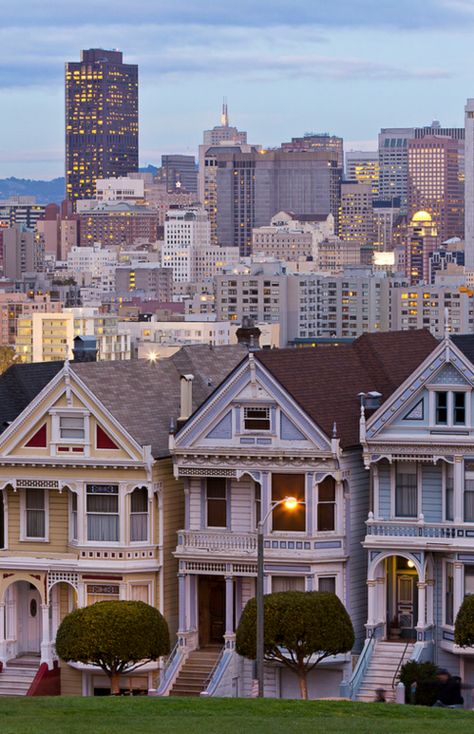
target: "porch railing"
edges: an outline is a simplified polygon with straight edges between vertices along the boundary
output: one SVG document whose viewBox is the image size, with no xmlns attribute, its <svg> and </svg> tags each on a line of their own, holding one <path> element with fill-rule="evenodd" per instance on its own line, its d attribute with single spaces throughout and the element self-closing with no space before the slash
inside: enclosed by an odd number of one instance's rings
<svg viewBox="0 0 474 734">
<path fill-rule="evenodd" d="M 228 650 L 224 646 L 211 672 L 206 683 L 206 688 L 201 692 L 201 696 L 205 697 L 214 695 L 230 663 L 234 653 L 234 650 Z"/>
<path fill-rule="evenodd" d="M 157 697 L 167 695 L 170 685 L 179 669 L 182 660 L 184 655 L 182 647 L 177 642 L 166 660 L 160 676 L 160 680 L 156 692 Z"/>
<path fill-rule="evenodd" d="M 373 653 L 376 641 L 376 635 L 374 630 L 370 630 L 362 651 L 358 659 L 350 679 L 346 685 L 341 684 L 341 694 L 351 700 L 356 700 L 357 694 L 365 675 L 365 674 Z"/>
<path fill-rule="evenodd" d="M 467 528 L 466 526 L 452 525 L 448 526 L 441 523 L 425 523 L 422 517 L 417 520 L 407 521 L 383 521 L 370 519 L 366 521 L 368 536 L 379 537 L 427 538 L 428 539 L 444 539 L 448 540 L 464 538 L 474 539 L 474 528 Z"/>
<path fill-rule="evenodd" d="M 196 531 L 180 531 L 178 534 L 178 545 L 185 549 L 205 550 L 210 552 L 225 551 L 245 552 L 249 553 L 256 552 L 257 542 L 257 533 L 234 533 L 230 532 L 222 533 L 218 532 Z"/>
</svg>

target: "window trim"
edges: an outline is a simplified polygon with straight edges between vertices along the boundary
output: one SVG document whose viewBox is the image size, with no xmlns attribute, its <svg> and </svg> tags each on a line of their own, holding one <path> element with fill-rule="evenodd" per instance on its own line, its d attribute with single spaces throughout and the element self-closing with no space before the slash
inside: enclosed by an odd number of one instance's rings
<svg viewBox="0 0 474 734">
<path fill-rule="evenodd" d="M 224 477 L 205 477 L 204 485 L 205 517 L 205 528 L 211 530 L 231 530 L 230 524 L 231 520 L 229 517 L 230 505 L 230 488 L 228 479 Z M 224 481 L 225 491 L 225 498 L 210 498 L 212 499 L 225 502 L 225 507 L 226 523 L 224 526 L 210 525 L 208 523 L 208 504 L 209 500 L 208 495 L 208 479 L 221 479 Z"/>
<path fill-rule="evenodd" d="M 338 519 L 339 514 L 338 509 L 338 483 L 335 477 L 331 474 L 327 474 L 322 480 L 315 484 L 315 532 L 318 536 L 338 532 Z M 319 530 L 318 525 L 319 504 L 326 505 L 332 504 L 334 508 L 334 526 L 332 530 Z M 320 486 L 328 477 L 334 480 L 334 501 L 322 500 L 320 502 L 319 495 L 319 490 Z"/>
<path fill-rule="evenodd" d="M 443 504 L 442 513 L 443 522 L 454 522 L 454 464 L 443 462 L 442 473 L 442 500 Z M 447 484 L 448 468 L 451 467 L 453 475 L 453 486 L 452 490 L 453 494 L 452 502 L 453 506 L 453 516 L 450 520 L 447 516 Z"/>
<path fill-rule="evenodd" d="M 116 483 L 110 482 L 84 482 L 84 507 L 85 529 L 85 544 L 93 546 L 98 543 L 102 547 L 108 546 L 115 547 L 122 544 L 123 531 L 121 517 L 123 506 L 121 488 L 120 482 Z M 117 486 L 117 513 L 89 513 L 87 508 L 88 488 L 90 486 Z M 103 514 L 110 515 L 117 515 L 118 519 L 118 540 L 90 540 L 89 537 L 88 518 L 89 514 L 94 515 L 99 515 Z"/>
<path fill-rule="evenodd" d="M 39 489 L 31 487 L 34 491 L 42 491 L 44 499 L 45 529 L 44 537 L 33 537 L 27 535 L 27 521 L 26 494 L 28 487 L 20 489 L 20 542 L 39 543 L 49 543 L 49 492 L 52 490 L 44 489 Z"/>
<path fill-rule="evenodd" d="M 470 398 L 473 388 L 469 385 L 440 385 L 434 384 L 428 386 L 429 396 L 429 428 L 433 430 L 442 431 L 443 429 L 450 430 L 469 430 L 471 427 L 471 402 Z M 436 392 L 447 392 L 447 423 L 440 424 L 436 422 Z M 465 404 L 465 423 L 454 423 L 454 393 L 466 393 Z"/>
<path fill-rule="evenodd" d="M 272 433 L 272 406 L 267 404 L 249 404 L 242 407 L 242 421 L 241 432 L 246 434 L 263 433 L 267 434 Z M 266 411 L 266 417 L 262 418 L 262 422 L 268 420 L 268 428 L 247 428 L 245 424 L 246 422 L 246 413 L 250 410 L 259 410 Z M 254 418 L 253 420 L 260 420 Z"/>
<path fill-rule="evenodd" d="M 456 579 L 455 570 L 455 565 L 453 560 L 445 560 L 443 562 L 442 587 L 442 626 L 454 629 L 454 623 L 456 615 L 455 612 L 455 583 Z M 446 607 L 448 568 L 450 564 L 452 567 L 453 589 L 453 623 L 451 624 L 447 623 Z"/>
<path fill-rule="evenodd" d="M 143 545 L 144 543 L 149 544 L 151 535 L 150 526 L 150 519 L 151 515 L 150 508 L 150 503 L 148 489 L 145 485 L 137 485 L 132 491 L 128 493 L 128 541 L 130 545 L 135 546 Z M 147 531 L 145 540 L 131 540 L 132 520 L 132 515 L 136 515 L 134 514 L 141 515 L 146 514 L 147 518 L 146 527 Z M 132 512 L 132 495 L 137 489 L 142 489 L 146 490 L 147 496 L 147 508 L 146 513 L 141 512 L 141 513 Z"/>
<path fill-rule="evenodd" d="M 58 455 L 65 456 L 68 454 L 58 453 L 57 449 L 58 445 L 67 445 L 84 447 L 83 456 L 88 456 L 90 452 L 91 441 L 90 436 L 90 419 L 91 415 L 88 410 L 81 408 L 60 408 L 48 411 L 51 416 L 51 450 L 53 455 Z M 78 438 L 61 438 L 60 418 L 71 417 L 78 418 L 83 416 L 84 422 L 84 437 L 80 439 Z"/>
</svg>

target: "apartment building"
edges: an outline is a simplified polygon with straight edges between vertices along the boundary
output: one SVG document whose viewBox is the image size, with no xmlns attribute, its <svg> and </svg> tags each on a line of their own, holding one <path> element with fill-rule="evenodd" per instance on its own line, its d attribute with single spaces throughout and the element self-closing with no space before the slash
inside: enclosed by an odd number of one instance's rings
<svg viewBox="0 0 474 734">
<path fill-rule="evenodd" d="M 0 346 L 14 346 L 16 342 L 18 319 L 24 316 L 30 316 L 36 312 L 61 312 L 63 305 L 61 301 L 51 301 L 50 296 L 46 294 L 6 293 L 0 293 Z"/>
<path fill-rule="evenodd" d="M 254 228 L 252 232 L 252 254 L 257 255 L 263 255 L 284 261 L 315 258 L 317 254 L 318 247 L 321 241 L 334 234 L 334 218 L 332 214 L 324 215 L 297 215 L 293 213 L 282 211 L 273 216 L 269 226 Z"/>
</svg>

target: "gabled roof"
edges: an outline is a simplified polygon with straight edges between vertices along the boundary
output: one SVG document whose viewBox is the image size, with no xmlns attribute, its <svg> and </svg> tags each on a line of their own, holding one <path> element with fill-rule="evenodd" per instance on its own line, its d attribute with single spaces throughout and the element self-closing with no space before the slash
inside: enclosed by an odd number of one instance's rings
<svg viewBox="0 0 474 734">
<path fill-rule="evenodd" d="M 70 369 L 111 413 L 131 436 L 142 446 L 151 445 L 153 457 L 158 458 L 168 455 L 168 439 L 170 420 L 178 418 L 180 407 L 180 375 L 193 373 L 193 411 L 201 404 L 248 353 L 246 348 L 240 345 L 212 347 L 205 345 L 185 346 L 169 358 L 153 363 L 143 360 L 103 362 L 70 362 Z M 36 396 L 63 367 L 63 362 L 54 362 L 12 366 L 0 379 L 0 425 L 0 432 L 22 412 Z"/>
<path fill-rule="evenodd" d="M 326 434 L 331 437 L 334 421 L 343 448 L 359 445 L 359 392 L 379 391 L 382 395 L 382 400 L 386 400 L 395 390 L 426 358 L 435 348 L 439 342 L 426 330 L 364 334 L 349 345 L 300 349 L 266 350 L 256 352 L 255 356 L 273 375 Z"/>
</svg>

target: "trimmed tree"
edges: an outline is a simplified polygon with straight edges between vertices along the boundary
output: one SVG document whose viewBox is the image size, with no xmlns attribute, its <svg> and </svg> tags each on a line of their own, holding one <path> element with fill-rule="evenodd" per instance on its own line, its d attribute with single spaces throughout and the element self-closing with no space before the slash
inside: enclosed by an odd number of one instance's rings
<svg viewBox="0 0 474 734">
<path fill-rule="evenodd" d="M 354 633 L 352 623 L 346 609 L 335 594 L 327 592 L 308 592 L 293 591 L 269 594 L 264 596 L 264 645 L 265 659 L 269 661 L 279 661 L 298 676 L 301 695 L 303 699 L 308 699 L 307 682 L 307 674 L 325 658 L 347 652 L 352 649 L 354 642 Z M 248 602 L 242 613 L 236 636 L 236 649 L 239 654 L 252 660 L 256 659 L 256 598 Z"/>
<path fill-rule="evenodd" d="M 56 650 L 59 657 L 64 660 L 98 665 L 110 679 L 112 696 L 120 693 L 120 675 L 131 672 L 151 661 L 157 660 L 161 656 L 169 653 L 170 647 L 168 625 L 159 610 L 141 601 L 102 601 L 76 610 L 67 615 L 61 623 L 56 636 Z"/>
<path fill-rule="evenodd" d="M 461 605 L 455 621 L 455 630 L 454 637 L 456 645 L 464 648 L 474 646 L 474 595 L 466 595 Z"/>
</svg>

